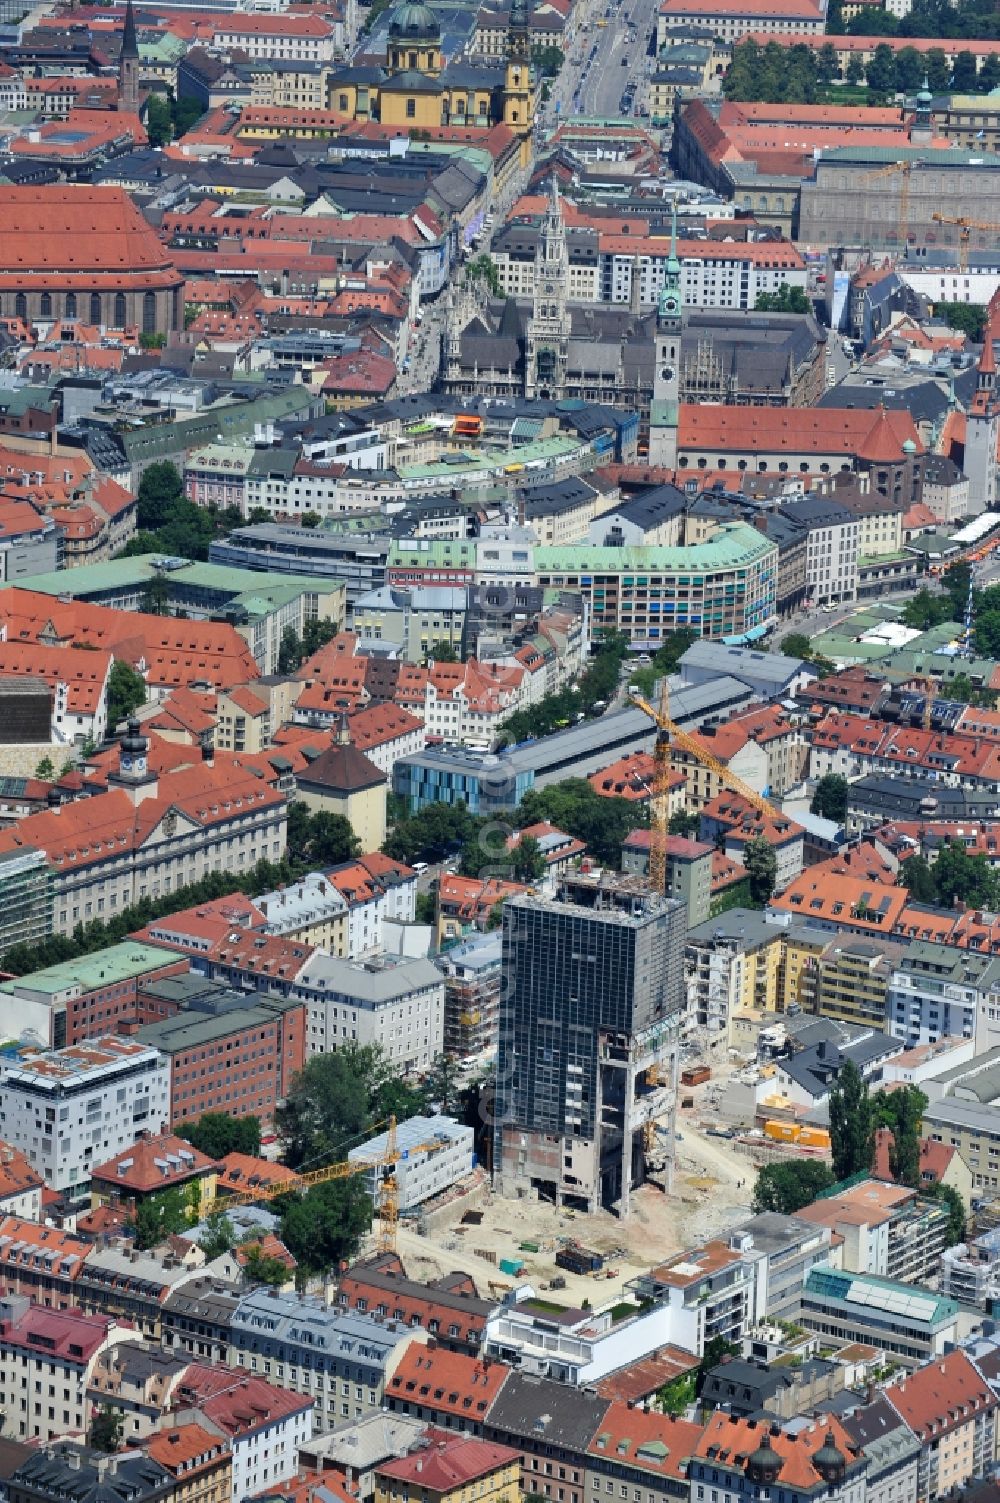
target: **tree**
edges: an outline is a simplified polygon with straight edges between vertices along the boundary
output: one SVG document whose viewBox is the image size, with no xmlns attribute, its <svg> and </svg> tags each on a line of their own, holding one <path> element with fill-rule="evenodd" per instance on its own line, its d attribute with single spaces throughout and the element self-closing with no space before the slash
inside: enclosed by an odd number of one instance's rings
<svg viewBox="0 0 1000 1503">
<path fill-rule="evenodd" d="M 390 856 L 411 866 L 417 861 L 433 864 L 458 851 L 478 833 L 479 823 L 471 813 L 465 803 L 450 805 L 438 803 L 428 806 L 406 819 L 399 821 L 383 845 L 383 851 Z"/>
<path fill-rule="evenodd" d="M 922 855 L 916 853 L 909 856 L 901 865 L 900 876 L 902 884 L 908 889 L 914 901 L 927 904 L 935 904 L 937 900 L 937 891 L 931 866 Z"/>
<path fill-rule="evenodd" d="M 52 781 L 55 775 L 55 767 L 52 758 L 46 754 L 40 760 L 36 766 L 34 775 L 36 779 L 43 781 Z"/>
<path fill-rule="evenodd" d="M 141 600 L 141 610 L 145 613 L 155 615 L 167 615 L 169 611 L 170 587 L 167 578 L 161 573 L 157 572 L 150 576 L 143 588 Z"/>
<path fill-rule="evenodd" d="M 952 75 L 952 88 L 955 93 L 971 93 L 976 91 L 977 85 L 977 62 L 974 54 L 968 50 L 961 50 L 955 58 Z"/>
<path fill-rule="evenodd" d="M 546 46 L 536 44 L 532 49 L 532 59 L 539 76 L 553 78 L 558 74 L 563 65 L 564 55 L 559 47 L 551 44 Z"/>
<path fill-rule="evenodd" d="M 774 892 L 777 873 L 777 858 L 774 849 L 764 837 L 756 836 L 746 843 L 743 854 L 743 863 L 748 873 L 750 885 L 751 902 L 756 906 L 764 907 Z"/>
<path fill-rule="evenodd" d="M 126 661 L 115 659 L 109 672 L 107 701 L 108 711 L 108 724 L 112 729 L 130 718 L 138 708 L 146 702 L 147 690 L 143 676 Z"/>
<path fill-rule="evenodd" d="M 288 1267 L 280 1258 L 264 1253 L 259 1241 L 244 1246 L 244 1258 L 243 1269 L 246 1282 L 253 1285 L 264 1285 L 275 1288 L 281 1288 L 290 1278 Z"/>
<path fill-rule="evenodd" d="M 804 1160 L 764 1165 L 758 1172 L 752 1203 L 753 1212 L 773 1211 L 792 1215 L 804 1206 L 809 1204 L 835 1183 L 834 1175 L 827 1165 L 817 1160 Z"/>
<path fill-rule="evenodd" d="M 360 854 L 361 846 L 348 819 L 344 816 L 320 809 L 312 815 L 308 846 L 309 857 L 317 866 L 328 867 L 343 864 Z"/>
<path fill-rule="evenodd" d="M 457 1073 L 456 1061 L 452 1055 L 442 1052 L 436 1055 L 426 1081 L 426 1092 L 431 1102 L 440 1103 L 441 1112 L 448 1113 L 454 1101 Z"/>
<path fill-rule="evenodd" d="M 857 86 L 863 81 L 865 71 L 863 61 L 858 54 L 852 53 L 847 62 L 845 73 L 845 82 L 852 86 Z"/>
<path fill-rule="evenodd" d="M 256 1117 L 250 1116 L 235 1118 L 223 1112 L 209 1112 L 196 1119 L 183 1122 L 175 1128 L 176 1135 L 187 1141 L 211 1159 L 219 1161 L 232 1152 L 252 1156 L 259 1155 L 261 1142 L 260 1123 Z"/>
<path fill-rule="evenodd" d="M 175 1186 L 142 1198 L 136 1206 L 134 1221 L 137 1245 L 142 1249 L 148 1249 L 157 1245 L 167 1237 L 188 1228 L 192 1223 L 190 1194 L 185 1187 Z M 196 1183 L 194 1189 L 199 1190 Z"/>
<path fill-rule="evenodd" d="M 1000 87 L 1000 59 L 995 55 L 991 53 L 984 60 L 978 75 L 977 84 L 980 92 L 990 93 Z"/>
<path fill-rule="evenodd" d="M 388 1074 L 381 1052 L 375 1045 L 360 1046 L 352 1042 L 334 1053 L 313 1056 L 294 1078 L 285 1101 L 278 1109 L 276 1123 L 286 1162 L 291 1169 L 312 1168 L 337 1161 L 345 1156 L 347 1147 L 367 1133 L 372 1124 L 371 1104 Z"/>
<path fill-rule="evenodd" d="M 655 1400 L 656 1406 L 661 1412 L 676 1417 L 683 1415 L 694 1402 L 697 1396 L 697 1383 L 698 1375 L 696 1370 L 681 1375 L 665 1384 L 657 1391 Z"/>
<path fill-rule="evenodd" d="M 213 1210 L 208 1216 L 199 1238 L 199 1244 L 205 1254 L 206 1260 L 211 1261 L 232 1249 L 235 1239 L 234 1226 L 222 1210 Z"/>
<path fill-rule="evenodd" d="M 870 1171 L 874 1153 L 875 1115 L 867 1084 L 854 1062 L 846 1058 L 829 1093 L 829 1118 L 832 1148 L 833 1172 L 839 1182 L 857 1173 Z"/>
<path fill-rule="evenodd" d="M 837 51 L 832 43 L 826 42 L 820 48 L 816 56 L 816 77 L 818 82 L 828 86 L 839 74 L 839 63 Z"/>
<path fill-rule="evenodd" d="M 835 774 L 827 774 L 822 777 L 817 784 L 810 806 L 810 812 L 841 824 L 846 821 L 849 784 L 845 777 Z"/>
<path fill-rule="evenodd" d="M 781 652 L 787 656 L 805 660 L 809 660 L 812 655 L 811 640 L 805 633 L 794 632 L 785 636 L 781 642 Z"/>
<path fill-rule="evenodd" d="M 447 664 L 453 664 L 461 661 L 459 654 L 451 644 L 445 640 L 439 639 L 429 646 L 426 653 L 426 661 Z"/>
<path fill-rule="evenodd" d="M 178 139 L 185 135 L 202 116 L 205 107 L 197 100 L 192 98 L 175 99 L 173 106 L 174 135 Z"/>
<path fill-rule="evenodd" d="M 318 528 L 322 519 L 319 514 L 308 510 L 301 514 L 300 523 L 301 528 L 309 530 Z"/>
<path fill-rule="evenodd" d="M 952 1186 L 939 1182 L 925 1188 L 924 1194 L 940 1201 L 948 1211 L 949 1219 L 945 1234 L 947 1246 L 953 1246 L 965 1241 L 966 1223 L 966 1209 L 960 1193 Z"/>
<path fill-rule="evenodd" d="M 415 923 L 422 925 L 435 925 L 437 917 L 437 906 L 435 893 L 431 891 L 417 893 L 415 903 Z"/>
<path fill-rule="evenodd" d="M 500 275 L 496 264 L 488 254 L 484 252 L 469 260 L 466 265 L 466 278 L 470 281 L 485 281 L 490 294 L 495 297 L 500 295 L 501 289 Z"/>
<path fill-rule="evenodd" d="M 700 817 L 698 813 L 681 809 L 675 811 L 670 816 L 668 822 L 668 834 L 691 838 L 697 838 L 700 830 Z"/>
<path fill-rule="evenodd" d="M 875 49 L 866 67 L 866 81 L 870 89 L 879 94 L 888 94 L 895 91 L 895 61 L 892 49 L 887 44 L 880 44 Z"/>
<path fill-rule="evenodd" d="M 307 659 L 337 636 L 337 626 L 335 622 L 327 618 L 311 618 L 306 621 L 303 629 L 302 644 L 305 655 Z"/>
<path fill-rule="evenodd" d="M 1000 906 L 1000 880 L 990 865 L 985 854 L 970 855 L 958 841 L 952 841 L 940 849 L 931 869 L 938 903 L 942 907 L 954 907 L 958 902 L 968 907 L 988 909 L 995 912 Z"/>
<path fill-rule="evenodd" d="M 623 842 L 632 831 L 648 822 L 648 812 L 639 801 L 598 795 L 585 778 L 569 778 L 540 790 L 530 789 L 524 796 L 515 817 L 519 827 L 546 821 L 585 843 L 590 854 L 605 865 L 618 865 Z"/>
<path fill-rule="evenodd" d="M 783 282 L 776 293 L 761 293 L 756 298 L 755 311 L 805 314 L 811 311 L 809 300 L 803 289 L 798 286 L 792 287 Z"/>
<path fill-rule="evenodd" d="M 544 877 L 546 870 L 546 861 L 537 840 L 533 836 L 522 835 L 512 854 L 512 880 L 530 885 Z"/>
<path fill-rule="evenodd" d="M 915 1188 L 919 1186 L 920 1168 L 919 1128 L 923 1113 L 928 1103 L 928 1097 L 916 1086 L 906 1085 L 892 1092 L 878 1091 L 872 1099 L 877 1126 L 889 1128 L 893 1136 L 889 1157 L 891 1173 L 897 1182 Z"/>
<path fill-rule="evenodd" d="M 108 1404 L 101 1404 L 94 1414 L 91 1422 L 88 1440 L 91 1447 L 96 1450 L 108 1454 L 115 1454 L 121 1445 L 124 1426 L 124 1417 L 121 1411 Z"/>
<path fill-rule="evenodd" d="M 980 304 L 940 301 L 934 305 L 935 316 L 943 321 L 950 327 L 965 334 L 970 341 L 977 344 L 982 343 L 987 311 L 985 305 Z"/>
<path fill-rule="evenodd" d="M 362 1238 L 371 1226 L 373 1206 L 362 1177 L 358 1175 L 314 1185 L 307 1192 L 287 1198 L 281 1211 L 280 1238 L 299 1264 L 298 1281 L 303 1284 L 309 1274 L 323 1274 L 355 1256 Z"/>
<path fill-rule="evenodd" d="M 303 659 L 303 648 L 301 640 L 293 627 L 287 626 L 283 631 L 279 646 L 278 665 L 279 674 L 287 675 L 295 673 L 298 669 Z"/>
<path fill-rule="evenodd" d="M 176 503 L 184 499 L 183 476 L 171 461 L 158 461 L 147 466 L 142 475 L 137 498 L 137 523 L 140 529 L 157 530 L 169 521 Z"/>
<path fill-rule="evenodd" d="M 921 54 L 914 47 L 903 47 L 896 53 L 895 60 L 896 67 L 895 86 L 897 91 L 912 94 L 921 87 L 924 73 L 924 62 Z"/>
<path fill-rule="evenodd" d="M 928 87 L 932 93 L 946 92 L 950 88 L 951 71 L 946 54 L 942 48 L 934 48 L 923 54 L 923 60 Z"/>
</svg>

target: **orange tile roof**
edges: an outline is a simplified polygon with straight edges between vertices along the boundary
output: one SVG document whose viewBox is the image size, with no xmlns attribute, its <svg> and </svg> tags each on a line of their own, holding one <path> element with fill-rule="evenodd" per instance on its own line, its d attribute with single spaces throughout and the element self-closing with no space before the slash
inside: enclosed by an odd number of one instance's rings
<svg viewBox="0 0 1000 1503">
<path fill-rule="evenodd" d="M 66 686 L 66 708 L 70 713 L 94 716 L 100 710 L 112 664 L 111 652 L 45 647 L 38 643 L 0 642 L 0 678 L 33 677 L 43 679 L 51 690 L 62 684 Z"/>
<path fill-rule="evenodd" d="M 804 828 L 789 817 L 776 810 L 773 815 L 764 815 L 739 794 L 724 791 L 702 808 L 703 817 L 717 821 L 726 831 L 726 838 L 740 842 L 756 838 L 763 838 L 773 845 L 780 845 L 802 839 L 805 833 Z"/>
<path fill-rule="evenodd" d="M 748 878 L 748 871 L 742 863 L 727 856 L 724 852 L 712 850 L 711 892 L 714 897 L 729 887 L 734 886 Z"/>
<path fill-rule="evenodd" d="M 469 1420 L 481 1423 L 511 1371 L 507 1365 L 497 1360 L 484 1364 L 480 1359 L 445 1349 L 411 1345 L 403 1355 L 394 1373 L 386 1385 L 386 1395 L 398 1401 L 442 1413 L 466 1416 Z"/>
<path fill-rule="evenodd" d="M 656 771 L 654 759 L 651 754 L 640 751 L 628 754 L 588 777 L 588 782 L 595 793 L 602 797 L 621 797 L 633 802 L 648 801 L 652 795 L 652 786 Z"/>
<path fill-rule="evenodd" d="M 242 1266 L 246 1266 L 252 1251 L 258 1252 L 261 1256 L 281 1262 L 292 1275 L 298 1267 L 296 1259 L 282 1241 L 271 1232 L 265 1232 L 253 1237 L 249 1237 L 233 1249 L 234 1258 Z"/>
<path fill-rule="evenodd" d="M 526 885 L 497 878 L 470 878 L 443 872 L 438 881 L 438 901 L 441 913 L 477 922 L 486 919 L 497 903 L 529 891 Z"/>
<path fill-rule="evenodd" d="M 934 1441 L 968 1423 L 973 1417 L 996 1409 L 997 1400 L 990 1386 L 963 1351 L 956 1350 L 941 1358 L 936 1358 L 883 1390 L 885 1396 L 907 1424 L 923 1442 Z"/>
<path fill-rule="evenodd" d="M 44 1178 L 34 1168 L 21 1150 L 0 1140 L 0 1201 L 39 1187 L 44 1184 Z"/>
<path fill-rule="evenodd" d="M 259 1185 L 267 1186 L 277 1183 L 284 1183 L 297 1178 L 284 1166 L 253 1155 L 231 1152 L 221 1160 L 218 1181 L 218 1189 L 241 1192 Z"/>
<path fill-rule="evenodd" d="M 712 1415 L 699 1440 L 693 1454 L 700 1458 L 742 1473 L 748 1460 L 765 1439 L 782 1460 L 777 1485 L 819 1495 L 827 1486 L 824 1479 L 811 1460 L 825 1444 L 827 1434 L 832 1432 L 834 1444 L 850 1465 L 859 1461 L 861 1454 L 836 1417 L 820 1416 L 816 1422 L 792 1435 L 770 1420 L 743 1419 L 718 1410 Z"/>
<path fill-rule="evenodd" d="M 591 1455 L 609 1458 L 620 1464 L 628 1465 L 662 1476 L 687 1484 L 687 1462 L 695 1450 L 702 1434 L 702 1425 L 654 1411 L 646 1411 L 621 1401 L 613 1401 L 601 1418 L 598 1431 L 586 1448 Z"/>
<path fill-rule="evenodd" d="M 61 1279 L 74 1280 L 78 1277 L 85 1260 L 93 1250 L 93 1244 L 78 1238 L 57 1228 L 14 1216 L 4 1216 L 0 1221 L 0 1271 L 12 1271 L 18 1266 L 39 1266 L 34 1262 L 44 1253 L 54 1253 Z"/>
<path fill-rule="evenodd" d="M 203 1177 L 215 1168 L 214 1161 L 191 1144 L 171 1133 L 162 1133 L 155 1136 L 143 1137 L 111 1159 L 91 1169 L 91 1176 L 99 1189 L 106 1191 L 110 1188 L 120 1197 L 145 1194 Z"/>
<path fill-rule="evenodd" d="M 158 1463 L 174 1476 L 188 1479 L 223 1463 L 230 1466 L 228 1445 L 219 1435 L 204 1428 L 196 1420 L 157 1431 L 143 1442 L 143 1448 L 147 1456 Z"/>
</svg>

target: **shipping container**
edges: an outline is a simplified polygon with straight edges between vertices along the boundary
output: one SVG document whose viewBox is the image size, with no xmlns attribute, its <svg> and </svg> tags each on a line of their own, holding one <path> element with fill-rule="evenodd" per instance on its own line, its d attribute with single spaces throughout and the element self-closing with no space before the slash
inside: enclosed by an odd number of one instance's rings
<svg viewBox="0 0 1000 1503">
<path fill-rule="evenodd" d="M 709 1080 L 712 1074 L 711 1069 L 704 1065 L 685 1068 L 681 1074 L 681 1085 L 690 1087 L 701 1084 Z"/>
</svg>

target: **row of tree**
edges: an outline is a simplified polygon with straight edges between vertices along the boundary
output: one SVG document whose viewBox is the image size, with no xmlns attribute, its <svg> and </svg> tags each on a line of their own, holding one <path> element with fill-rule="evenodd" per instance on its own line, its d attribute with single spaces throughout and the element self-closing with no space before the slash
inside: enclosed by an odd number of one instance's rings
<svg viewBox="0 0 1000 1503">
<path fill-rule="evenodd" d="M 1000 22 L 991 0 L 965 0 L 960 4 L 953 4 L 946 0 L 916 0 L 906 15 L 896 15 L 887 8 L 866 6 L 844 26 L 840 14 L 840 0 L 832 0 L 827 26 L 829 34 L 877 35 L 906 38 L 988 40 L 1000 38 Z"/>
<path fill-rule="evenodd" d="M 502 726 L 502 739 L 507 744 L 515 744 L 547 735 L 570 724 L 578 715 L 592 713 L 597 705 L 610 702 L 619 687 L 621 667 L 629 655 L 629 640 L 620 633 L 612 633 L 603 638 L 591 662 L 575 683 L 545 697 L 537 704 L 515 713 Z"/>
<path fill-rule="evenodd" d="M 850 56 L 842 77 L 836 46 L 829 42 L 816 49 L 804 43 L 789 48 L 772 41 L 762 45 L 750 39 L 735 46 L 723 85 L 725 96 L 733 101 L 758 101 L 774 103 L 815 103 L 836 98 L 838 81 L 855 87 L 866 84 L 872 98 L 883 99 L 900 92 L 910 96 L 921 88 L 925 79 L 931 92 L 985 93 L 1000 86 L 1000 61 L 990 56 L 978 70 L 976 56 L 966 49 L 959 52 L 952 63 L 942 47 L 919 52 L 915 47 L 893 48 L 886 44 L 878 45 L 866 65 L 860 56 Z M 867 33 L 873 15 L 893 20 L 885 11 L 866 8 L 858 30 Z"/>
<path fill-rule="evenodd" d="M 947 1233 L 949 1246 L 964 1239 L 965 1209 L 959 1193 L 946 1184 L 922 1185 L 920 1163 L 920 1122 L 929 1099 L 914 1085 L 872 1093 L 853 1060 L 844 1060 L 829 1094 L 829 1121 L 833 1168 L 817 1160 L 789 1161 L 765 1166 L 758 1172 L 753 1201 L 754 1210 L 792 1214 L 842 1182 L 873 1171 L 877 1129 L 890 1129 L 889 1169 L 897 1182 L 940 1199 L 950 1215 Z"/>
</svg>

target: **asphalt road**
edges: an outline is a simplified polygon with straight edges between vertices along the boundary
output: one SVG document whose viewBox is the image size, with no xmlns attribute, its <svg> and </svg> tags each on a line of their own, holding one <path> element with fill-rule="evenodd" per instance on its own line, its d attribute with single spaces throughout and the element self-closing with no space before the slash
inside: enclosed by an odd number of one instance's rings
<svg viewBox="0 0 1000 1503">
<path fill-rule="evenodd" d="M 542 113 L 542 125 L 551 131 L 563 118 L 582 115 L 615 118 L 621 115 L 620 100 L 627 83 L 636 85 L 634 107 L 641 102 L 643 92 L 637 85 L 647 76 L 651 62 L 648 52 L 657 12 L 656 0 L 628 0 L 622 5 L 616 0 L 583 0 L 577 35 L 557 79 L 553 81 L 551 96 Z M 634 40 L 629 38 L 630 22 L 635 28 Z M 598 26 L 598 20 L 606 20 L 606 26 Z"/>
</svg>

